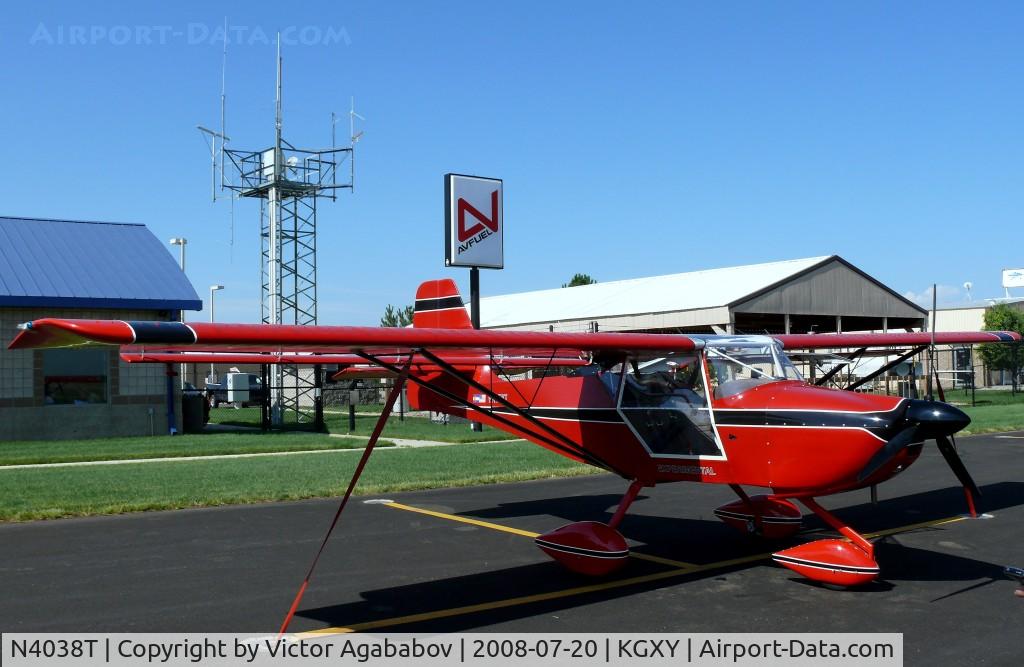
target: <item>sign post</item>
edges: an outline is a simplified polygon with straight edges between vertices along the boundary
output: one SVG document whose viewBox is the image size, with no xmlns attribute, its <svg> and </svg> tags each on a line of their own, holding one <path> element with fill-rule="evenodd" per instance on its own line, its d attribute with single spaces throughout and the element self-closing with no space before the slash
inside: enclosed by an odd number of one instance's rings
<svg viewBox="0 0 1024 667">
<path fill-rule="evenodd" d="M 470 272 L 471 322 L 474 329 L 480 329 L 480 296 L 479 271 L 479 267 L 471 267 Z"/>
<path fill-rule="evenodd" d="M 480 329 L 479 268 L 502 269 L 504 261 L 503 252 L 503 181 L 498 179 L 449 173 L 445 175 L 445 266 L 461 266 L 470 268 L 470 285 L 471 319 L 474 328 Z"/>
<path fill-rule="evenodd" d="M 479 329 L 481 325 L 480 308 L 480 268 L 502 269 L 504 264 L 503 249 L 503 181 L 496 179 L 450 173 L 445 175 L 445 266 L 462 266 L 470 268 L 470 286 L 471 322 L 474 329 Z M 482 431 L 482 424 L 471 420 L 471 430 Z"/>
</svg>

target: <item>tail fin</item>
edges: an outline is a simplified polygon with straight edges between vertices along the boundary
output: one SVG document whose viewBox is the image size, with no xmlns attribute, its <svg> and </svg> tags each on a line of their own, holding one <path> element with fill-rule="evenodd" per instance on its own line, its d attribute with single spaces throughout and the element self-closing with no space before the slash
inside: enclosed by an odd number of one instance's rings
<svg viewBox="0 0 1024 667">
<path fill-rule="evenodd" d="M 420 285 L 416 293 L 415 309 L 413 319 L 413 327 L 418 328 L 468 329 L 473 327 L 471 321 L 455 282 L 451 279 L 441 279 L 424 282 Z"/>
</svg>

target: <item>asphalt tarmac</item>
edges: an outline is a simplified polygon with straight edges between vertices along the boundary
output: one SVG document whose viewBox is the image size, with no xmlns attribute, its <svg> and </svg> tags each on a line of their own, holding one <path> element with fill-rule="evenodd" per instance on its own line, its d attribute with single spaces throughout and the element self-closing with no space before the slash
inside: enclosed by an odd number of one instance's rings
<svg viewBox="0 0 1024 667">
<path fill-rule="evenodd" d="M 984 493 L 978 504 L 991 520 L 959 520 L 966 508 L 962 491 L 933 444 L 906 473 L 879 488 L 879 505 L 871 505 L 867 490 L 825 498 L 821 502 L 863 533 L 884 532 L 875 550 L 883 573 L 876 583 L 853 590 L 830 590 L 771 563 L 766 555 L 786 545 L 825 536 L 825 526 L 808 512 L 802 536 L 782 545 L 739 534 L 712 516 L 712 509 L 735 498 L 729 489 L 715 485 L 673 484 L 644 490 L 620 528 L 640 557 L 609 579 L 592 580 L 563 570 L 535 547 L 530 536 L 576 520 L 608 520 L 627 484 L 610 475 L 387 495 L 397 504 L 386 505 L 355 498 L 330 542 L 290 629 L 295 633 L 321 629 L 423 632 L 466 631 L 557 632 L 903 632 L 906 664 L 1023 664 L 1024 650 L 1019 633 L 1024 603 L 1001 573 L 1004 565 L 1024 566 L 1024 433 L 960 438 L 961 455 Z M 189 631 L 266 633 L 276 631 L 333 515 L 337 500 L 267 504 L 0 525 L 0 631 Z"/>
</svg>

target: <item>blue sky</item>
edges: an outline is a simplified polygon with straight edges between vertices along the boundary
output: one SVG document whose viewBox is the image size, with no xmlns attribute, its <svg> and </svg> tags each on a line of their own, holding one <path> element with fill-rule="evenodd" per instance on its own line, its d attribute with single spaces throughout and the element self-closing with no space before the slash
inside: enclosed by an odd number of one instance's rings
<svg viewBox="0 0 1024 667">
<path fill-rule="evenodd" d="M 0 166 L 3 214 L 146 223 L 160 238 L 188 237 L 188 274 L 203 299 L 211 282 L 228 285 L 217 298 L 218 321 L 259 319 L 259 222 L 255 201 L 236 202 L 234 244 L 229 246 L 229 202 L 210 203 L 208 150 L 194 125 L 218 126 L 222 46 L 214 34 L 226 16 L 231 27 L 227 69 L 228 131 L 236 148 L 258 149 L 273 142 L 274 31 L 291 29 L 285 58 L 284 135 L 299 147 L 328 145 L 330 111 L 347 112 L 350 95 L 367 121 L 357 155 L 357 190 L 321 207 L 319 245 L 321 323 L 376 324 L 386 303 L 409 303 L 420 280 L 451 275 L 468 287 L 467 271 L 443 267 L 442 174 L 451 171 L 501 177 L 505 180 L 506 270 L 482 273 L 483 295 L 556 287 L 579 271 L 604 280 L 836 253 L 900 291 L 922 293 L 935 281 L 945 302 L 965 299 L 961 284 L 972 280 L 975 297 L 1000 296 L 999 270 L 1024 265 L 1021 176 L 1024 172 L 1024 57 L 1020 42 L 1024 10 L 1019 3 L 753 3 L 411 2 L 15 3 L 0 18 L 0 110 L 6 158 Z"/>
</svg>

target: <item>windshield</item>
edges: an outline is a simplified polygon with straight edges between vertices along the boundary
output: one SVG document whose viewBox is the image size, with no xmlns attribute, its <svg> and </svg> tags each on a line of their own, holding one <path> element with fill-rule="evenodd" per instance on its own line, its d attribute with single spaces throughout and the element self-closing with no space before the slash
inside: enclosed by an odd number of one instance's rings
<svg viewBox="0 0 1024 667">
<path fill-rule="evenodd" d="M 734 395 L 761 384 L 781 380 L 802 380 L 800 374 L 780 348 L 770 344 L 708 346 L 707 350 L 708 370 L 715 398 L 722 398 Z"/>
</svg>

